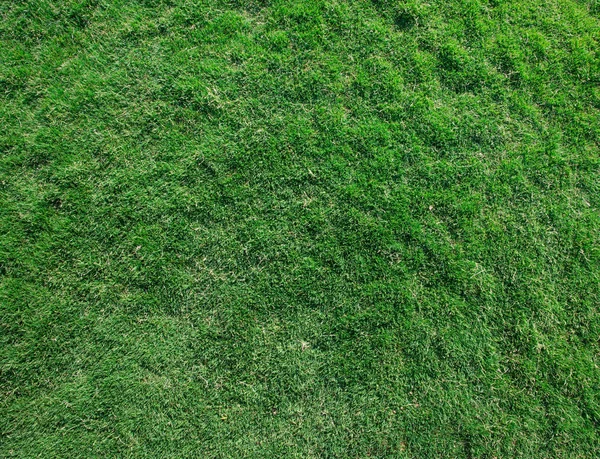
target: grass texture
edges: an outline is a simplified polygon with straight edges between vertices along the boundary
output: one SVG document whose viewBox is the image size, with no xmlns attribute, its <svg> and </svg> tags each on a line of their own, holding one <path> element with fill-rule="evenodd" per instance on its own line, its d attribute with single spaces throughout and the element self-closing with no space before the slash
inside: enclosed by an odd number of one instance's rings
<svg viewBox="0 0 600 459">
<path fill-rule="evenodd" d="M 600 7 L 598 0 L 247 0 L 0 0 L 0 457 L 89 458 L 592 458 L 600 456 Z"/>
</svg>

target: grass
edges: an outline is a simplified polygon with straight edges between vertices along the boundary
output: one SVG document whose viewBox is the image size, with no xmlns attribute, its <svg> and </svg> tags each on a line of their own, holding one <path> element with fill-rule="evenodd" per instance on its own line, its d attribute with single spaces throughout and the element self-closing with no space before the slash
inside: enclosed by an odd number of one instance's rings
<svg viewBox="0 0 600 459">
<path fill-rule="evenodd" d="M 0 457 L 411 458 L 590 458 L 600 456 L 600 6 L 597 0 L 433 0 L 429 1 L 342 0 L 34 0 L 15 2 L 0 1 Z"/>
</svg>

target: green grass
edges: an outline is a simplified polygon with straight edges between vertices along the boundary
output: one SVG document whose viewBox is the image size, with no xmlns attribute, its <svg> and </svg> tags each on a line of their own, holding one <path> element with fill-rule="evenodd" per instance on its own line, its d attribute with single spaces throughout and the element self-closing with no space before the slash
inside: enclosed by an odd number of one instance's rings
<svg viewBox="0 0 600 459">
<path fill-rule="evenodd" d="M 597 0 L 407 0 L 136 0 L 1 1 L 0 6 L 0 457 L 409 458 L 590 458 L 600 457 L 600 5 Z"/>
</svg>

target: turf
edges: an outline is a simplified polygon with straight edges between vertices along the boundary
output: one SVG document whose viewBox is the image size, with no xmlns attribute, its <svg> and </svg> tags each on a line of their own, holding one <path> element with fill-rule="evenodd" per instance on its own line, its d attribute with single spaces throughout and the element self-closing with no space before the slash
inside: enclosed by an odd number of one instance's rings
<svg viewBox="0 0 600 459">
<path fill-rule="evenodd" d="M 347 0 L 61 0 L 0 1 L 0 457 L 407 458 L 590 458 L 600 456 L 600 5 L 597 0 L 439 0 L 421 1 Z"/>
</svg>

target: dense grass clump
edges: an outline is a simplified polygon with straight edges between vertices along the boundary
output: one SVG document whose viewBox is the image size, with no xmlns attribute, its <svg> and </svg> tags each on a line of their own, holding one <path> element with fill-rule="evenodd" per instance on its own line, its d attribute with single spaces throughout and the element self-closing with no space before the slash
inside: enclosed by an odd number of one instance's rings
<svg viewBox="0 0 600 459">
<path fill-rule="evenodd" d="M 591 458 L 600 456 L 600 5 L 597 0 L 433 0 L 428 2 L 371 0 L 33 0 L 0 2 L 0 457 L 411 458 Z"/>
</svg>

